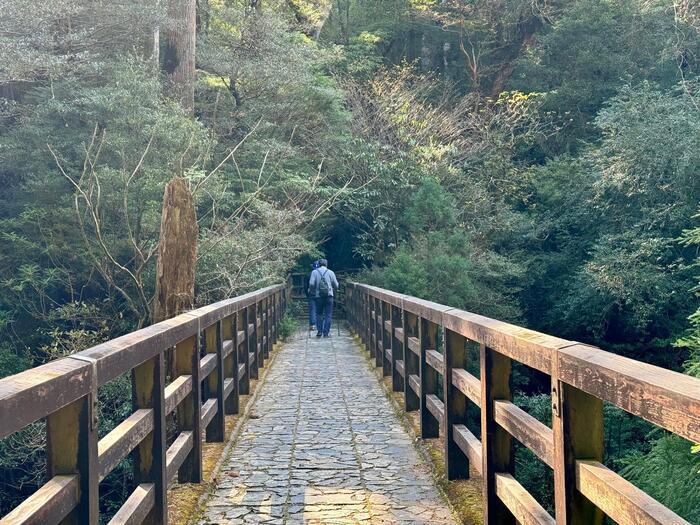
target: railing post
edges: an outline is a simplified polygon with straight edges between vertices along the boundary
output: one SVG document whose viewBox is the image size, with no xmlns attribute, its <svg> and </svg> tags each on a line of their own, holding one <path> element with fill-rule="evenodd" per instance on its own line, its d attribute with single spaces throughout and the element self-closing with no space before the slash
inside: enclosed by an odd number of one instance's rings
<svg viewBox="0 0 700 525">
<path fill-rule="evenodd" d="M 603 411 L 603 401 L 559 380 L 558 353 L 554 352 L 552 360 L 552 425 L 554 444 L 554 465 L 555 511 L 557 525 L 602 525 L 604 518 L 603 512 L 587 499 L 576 489 L 575 460 L 595 460 L 602 463 L 604 448 Z"/>
<path fill-rule="evenodd" d="M 384 329 L 382 317 L 383 313 L 382 308 L 382 303 L 378 298 L 374 298 L 375 310 L 375 363 L 376 367 L 382 367 L 384 360 Z"/>
<path fill-rule="evenodd" d="M 224 320 L 223 329 L 223 339 L 232 342 L 232 348 L 230 353 L 224 360 L 224 378 L 230 378 L 233 382 L 233 388 L 230 394 L 225 400 L 225 414 L 237 414 L 239 410 L 239 403 L 238 352 L 238 325 L 237 323 L 238 313 L 236 312 Z"/>
<path fill-rule="evenodd" d="M 414 391 L 410 384 L 411 374 L 420 377 L 420 360 L 410 348 L 408 343 L 410 337 L 418 337 L 419 335 L 417 316 L 404 310 L 404 335 L 403 339 L 404 357 L 404 368 L 405 372 L 404 381 L 404 391 L 405 407 L 406 411 L 414 411 L 420 409 L 420 398 Z"/>
<path fill-rule="evenodd" d="M 193 431 L 193 447 L 178 471 L 178 479 L 180 483 L 200 483 L 202 478 L 201 426 L 201 390 L 199 344 L 199 333 L 175 345 L 175 369 L 177 375 L 191 375 L 192 391 L 177 407 L 178 421 L 182 431 Z"/>
<path fill-rule="evenodd" d="M 273 321 L 271 326 L 272 340 L 272 349 L 274 349 L 274 346 L 277 342 L 277 335 L 278 319 L 277 315 L 278 311 L 277 302 L 277 298 L 278 296 L 276 291 L 272 296 L 271 304 L 272 314 L 272 319 Z"/>
<path fill-rule="evenodd" d="M 404 365 L 404 374 L 405 372 L 405 359 L 403 345 L 403 340 L 399 340 L 396 336 L 396 327 L 403 327 L 403 313 L 402 309 L 390 304 L 391 332 L 392 364 L 391 362 L 392 380 L 392 389 L 396 392 L 404 392 L 404 378 L 397 369 L 396 365 L 397 361 L 403 361 Z"/>
<path fill-rule="evenodd" d="M 153 483 L 155 490 L 155 504 L 143 523 L 151 525 L 158 525 L 167 524 L 167 511 L 166 444 L 165 403 L 164 393 L 165 383 L 165 363 L 164 354 L 161 350 L 158 355 L 133 369 L 132 374 L 132 403 L 134 411 L 141 409 L 153 409 L 154 424 L 153 431 L 140 442 L 132 453 L 134 464 L 134 473 L 136 486 L 143 483 Z"/>
<path fill-rule="evenodd" d="M 466 418 L 467 400 L 465 395 L 456 387 L 452 383 L 452 368 L 465 368 L 467 355 L 464 337 L 456 332 L 445 329 L 445 344 L 443 356 L 444 370 L 443 382 L 444 398 L 444 435 L 446 471 L 448 480 L 459 479 L 465 479 L 469 477 L 469 463 L 467 458 L 455 441 L 453 435 L 453 425 L 458 424 L 466 424 Z"/>
<path fill-rule="evenodd" d="M 248 325 L 246 326 L 248 354 L 246 357 L 248 359 L 249 365 L 250 379 L 258 379 L 258 337 L 257 320 L 258 306 L 257 302 L 251 304 L 248 308 Z M 252 363 L 250 363 L 250 353 L 253 353 L 253 358 Z M 251 334 L 250 327 L 251 323 L 254 326 Z"/>
<path fill-rule="evenodd" d="M 249 358 L 251 334 L 249 332 L 249 307 L 246 307 L 241 310 L 237 314 L 240 320 L 238 329 L 244 333 L 244 338 L 241 345 L 243 347 L 238 349 L 239 353 L 239 362 L 241 358 L 245 369 L 244 376 L 240 384 L 240 393 L 244 395 L 249 395 L 250 391 L 251 368 Z"/>
<path fill-rule="evenodd" d="M 511 401 L 512 397 L 509 383 L 511 371 L 511 359 L 481 344 L 480 349 L 481 420 L 482 466 L 484 512 L 484 525 L 516 524 L 515 518 L 504 504 L 496 493 L 496 473 L 504 473 L 513 474 L 514 468 L 511 434 L 495 422 L 494 401 L 499 400 Z"/>
<path fill-rule="evenodd" d="M 216 398 L 217 411 L 213 418 L 206 429 L 206 438 L 207 442 L 220 442 L 224 440 L 225 428 L 224 389 L 224 377 L 223 373 L 224 369 L 222 347 L 222 322 L 219 321 L 205 329 L 206 350 L 207 354 L 216 354 L 216 365 L 214 369 L 208 377 L 208 387 L 209 396 Z"/>
<path fill-rule="evenodd" d="M 364 317 L 364 324 L 363 328 L 366 333 L 366 347 L 369 352 L 370 356 L 373 356 L 372 339 L 372 321 L 371 316 L 372 306 L 369 295 L 364 290 L 360 292 L 359 291 L 363 307 Z"/>
<path fill-rule="evenodd" d="M 439 423 L 432 415 L 427 406 L 426 397 L 430 394 L 437 395 L 438 373 L 426 363 L 426 350 L 437 348 L 437 325 L 425 319 L 421 318 L 419 321 L 419 335 L 421 352 L 420 359 L 420 371 L 421 391 L 420 402 L 421 424 L 421 438 L 435 438 L 439 437 Z"/>
<path fill-rule="evenodd" d="M 269 348 L 271 343 L 270 320 L 270 314 L 271 310 L 270 306 L 269 295 L 263 299 L 263 317 L 262 315 L 263 323 L 263 338 L 264 342 L 263 347 L 263 361 L 269 359 Z"/>
<path fill-rule="evenodd" d="M 97 454 L 97 430 L 94 419 L 92 397 L 96 392 L 81 398 L 51 414 L 47 418 L 46 434 L 47 438 L 47 469 L 49 478 L 59 475 L 75 474 L 79 476 L 80 490 L 80 498 L 77 507 L 60 523 L 74 525 L 97 525 L 99 521 L 99 474 Z M 90 373 L 95 374 L 94 368 Z M 92 384 L 96 384 L 95 377 Z"/>
<path fill-rule="evenodd" d="M 383 376 L 387 376 L 391 375 L 391 370 L 392 362 L 387 359 L 386 352 L 387 349 L 391 349 L 392 334 L 387 332 L 386 325 L 387 321 L 391 322 L 391 305 L 381 300 L 382 321 L 381 325 L 382 339 L 382 349 L 381 347 Z M 392 358 L 393 360 L 393 353 Z"/>
<path fill-rule="evenodd" d="M 259 372 L 264 366 L 264 350 L 263 346 L 264 326 L 263 320 L 264 316 L 264 300 L 259 300 L 256 304 L 256 314 L 255 323 L 256 357 L 258 376 L 259 378 Z"/>
</svg>

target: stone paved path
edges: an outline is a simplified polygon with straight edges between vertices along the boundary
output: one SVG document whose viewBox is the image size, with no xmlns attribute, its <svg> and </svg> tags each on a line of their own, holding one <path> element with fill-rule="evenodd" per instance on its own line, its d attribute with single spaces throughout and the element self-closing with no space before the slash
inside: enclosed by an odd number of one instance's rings
<svg viewBox="0 0 700 525">
<path fill-rule="evenodd" d="M 307 339 L 305 332 L 284 345 L 268 373 L 252 412 L 220 476 L 218 486 L 208 502 L 199 525 L 245 523 L 314 524 L 455 524 L 454 518 L 433 484 L 428 470 L 413 447 L 410 437 L 399 423 L 374 374 L 347 332 L 336 333 L 329 339 Z"/>
</svg>

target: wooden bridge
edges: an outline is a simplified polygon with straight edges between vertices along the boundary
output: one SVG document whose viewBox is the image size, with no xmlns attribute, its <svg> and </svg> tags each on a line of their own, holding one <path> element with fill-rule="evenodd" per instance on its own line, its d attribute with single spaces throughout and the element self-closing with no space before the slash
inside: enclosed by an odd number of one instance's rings
<svg viewBox="0 0 700 525">
<path fill-rule="evenodd" d="M 345 298 L 348 320 L 382 374 L 391 376 L 392 389 L 403 393 L 406 411 L 419 411 L 422 438 L 443 437 L 446 473 L 449 479 L 467 478 L 471 470 L 480 473 L 483 490 L 484 524 L 602 524 L 605 514 L 620 524 L 687 524 L 683 519 L 603 465 L 603 402 L 610 403 L 690 441 L 700 442 L 700 380 L 605 352 L 601 349 L 549 336 L 471 313 L 362 284 L 348 284 Z M 46 419 L 48 481 L 25 501 L 0 520 L 0 525 L 73 523 L 99 524 L 99 483 L 127 456 L 133 457 L 135 489 L 109 524 L 167 523 L 168 485 L 176 479 L 181 483 L 202 482 L 202 441 L 224 441 L 224 415 L 239 412 L 239 396 L 250 392 L 250 381 L 257 377 L 278 337 L 279 323 L 290 293 L 282 284 L 201 308 L 70 356 L 0 380 L 0 440 L 39 420 Z M 514 405 L 509 382 L 513 361 L 551 376 L 552 429 Z M 519 441 L 554 470 L 555 518 L 551 517 L 514 478 L 513 438 Z M 131 373 L 133 413 L 103 438 L 98 439 L 97 391 L 102 386 L 125 373 Z M 268 514 L 265 523 L 289 523 L 289 493 L 282 514 Z M 470 429 L 469 411 L 479 412 L 480 432 Z M 313 523 L 373 522 L 371 514 L 368 519 L 317 520 Z M 168 440 L 167 419 L 177 421 L 176 434 Z M 300 369 L 293 351 L 284 368 Z M 409 449 L 401 449 L 393 458 L 399 465 Z M 328 367 L 315 366 L 318 384 Z M 344 363 L 361 360 L 347 352 Z M 349 426 L 357 412 L 347 408 Z M 226 523 L 239 523 L 234 515 Z"/>
</svg>

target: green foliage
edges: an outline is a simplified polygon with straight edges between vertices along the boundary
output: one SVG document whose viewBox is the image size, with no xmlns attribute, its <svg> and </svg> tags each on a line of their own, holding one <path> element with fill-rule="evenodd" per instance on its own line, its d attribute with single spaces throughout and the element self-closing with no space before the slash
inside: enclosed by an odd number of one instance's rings
<svg viewBox="0 0 700 525">
<path fill-rule="evenodd" d="M 640 488 L 656 499 L 660 501 L 691 523 L 700 523 L 700 454 L 691 454 L 690 443 L 674 435 L 666 435 L 657 440 L 648 454 L 631 454 L 627 461 L 627 466 L 622 470 L 622 474 Z"/>
<path fill-rule="evenodd" d="M 279 326 L 279 334 L 283 341 L 288 339 L 288 338 L 299 330 L 299 322 L 297 318 L 289 314 L 285 314 L 282 319 Z"/>
</svg>

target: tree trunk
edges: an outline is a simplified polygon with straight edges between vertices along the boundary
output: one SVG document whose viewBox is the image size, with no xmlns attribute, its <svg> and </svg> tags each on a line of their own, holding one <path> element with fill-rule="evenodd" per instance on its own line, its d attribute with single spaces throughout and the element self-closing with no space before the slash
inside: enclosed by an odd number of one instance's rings
<svg viewBox="0 0 700 525">
<path fill-rule="evenodd" d="M 194 111 L 195 61 L 196 25 L 196 0 L 169 0 L 167 13 L 171 26 L 163 29 L 163 68 L 167 76 L 169 90 L 173 97 L 180 101 L 187 114 L 192 115 Z"/>
<path fill-rule="evenodd" d="M 197 250 L 198 228 L 193 199 L 187 183 L 183 178 L 175 177 L 167 184 L 164 192 L 156 280 L 156 291 L 153 312 L 154 322 L 159 322 L 172 317 L 192 307 L 194 300 L 195 270 Z"/>
</svg>

